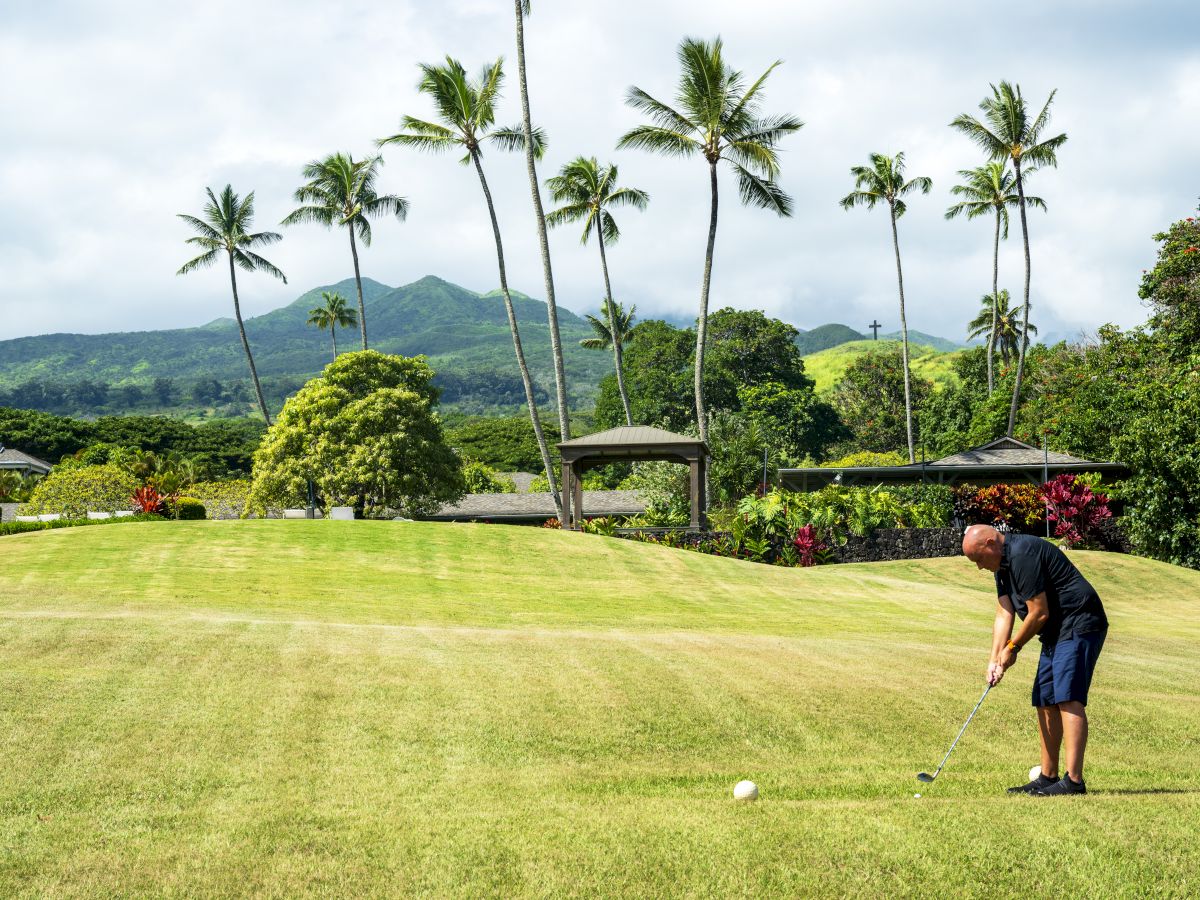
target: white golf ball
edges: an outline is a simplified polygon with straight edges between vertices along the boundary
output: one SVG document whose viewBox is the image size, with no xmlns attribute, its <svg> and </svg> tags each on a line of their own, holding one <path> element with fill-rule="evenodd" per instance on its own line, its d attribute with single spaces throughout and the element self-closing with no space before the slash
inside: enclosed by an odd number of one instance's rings
<svg viewBox="0 0 1200 900">
<path fill-rule="evenodd" d="M 733 790 L 733 796 L 735 800 L 751 802 L 757 800 L 759 793 L 757 786 L 754 782 L 747 780 L 742 780 L 737 783 Z"/>
<path fill-rule="evenodd" d="M 1040 777 L 1041 773 L 1040 764 L 1030 769 L 1029 773 L 1029 777 L 1030 781 L 1034 781 Z"/>
<path fill-rule="evenodd" d="M 916 793 L 913 795 L 915 799 L 917 799 L 921 798 L 921 794 L 920 793 Z"/>
</svg>

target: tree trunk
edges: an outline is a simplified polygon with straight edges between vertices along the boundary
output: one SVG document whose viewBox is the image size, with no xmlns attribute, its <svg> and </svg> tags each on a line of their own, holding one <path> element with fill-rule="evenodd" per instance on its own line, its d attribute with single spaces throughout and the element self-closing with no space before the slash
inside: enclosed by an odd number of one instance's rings
<svg viewBox="0 0 1200 900">
<path fill-rule="evenodd" d="M 543 268 L 548 320 L 556 383 L 556 395 L 561 437 L 564 441 L 570 439 L 569 411 L 566 390 L 566 382 L 548 238 L 547 226 L 540 191 L 540 187 L 536 170 L 526 72 L 523 24 L 522 0 L 514 0 L 516 16 L 516 33 L 518 68 L 522 110 L 522 128 L 524 136 L 526 162 L 538 232 L 539 244 Z"/>
<path fill-rule="evenodd" d="M 1006 435 L 1012 438 L 1021 393 L 1026 353 L 1029 317 L 1030 295 L 1030 255 L 1023 183 L 1019 158 L 1014 158 L 1014 167 L 1019 199 L 1019 208 L 1025 257 L 1024 301 L 1022 333 L 1018 336 L 1019 346 L 1016 379 L 1011 403 Z"/>
<path fill-rule="evenodd" d="M 543 462 L 556 511 L 561 522 L 564 526 L 562 501 L 557 487 L 555 473 L 544 432 L 541 423 L 529 369 L 524 355 L 517 322 L 507 282 L 501 235 L 490 190 L 483 171 L 478 149 L 471 149 L 471 157 L 477 171 L 487 204 L 495 239 L 500 283 L 518 365 L 522 379 L 533 428 Z"/>
<path fill-rule="evenodd" d="M 915 453 L 913 433 L 908 337 L 907 332 L 904 290 L 894 203 L 889 203 L 897 272 L 900 304 L 900 316 L 902 343 L 902 363 L 903 369 L 906 427 L 907 444 L 910 464 L 915 463 Z"/>
<path fill-rule="evenodd" d="M 997 207 L 994 243 L 992 310 L 992 320 L 987 347 L 987 368 L 988 390 L 989 396 L 994 392 L 994 357 L 996 341 L 996 332 L 998 325 L 998 254 L 1001 225 L 1001 209 Z"/>
<path fill-rule="evenodd" d="M 238 295 L 233 255 L 229 252 L 229 265 L 235 315 L 242 343 L 247 359 L 257 399 L 261 413 L 268 427 L 272 424 L 270 416 L 267 408 L 247 337 L 240 309 L 240 303 Z"/>
<path fill-rule="evenodd" d="M 352 222 L 348 227 L 353 260 L 357 293 L 362 349 L 368 350 L 367 333 L 365 319 L 365 309 L 359 263 Z"/>
<path fill-rule="evenodd" d="M 337 326 L 336 321 L 331 326 L 331 335 L 333 350 L 333 361 L 336 361 L 337 356 L 336 335 L 336 328 Z"/>
<path fill-rule="evenodd" d="M 718 182 L 716 162 L 711 160 L 710 168 L 711 211 L 697 327 L 695 362 L 694 385 L 697 422 L 701 440 L 707 443 L 708 429 L 704 400 L 703 379 L 703 367 L 707 336 L 707 315 L 715 241 L 718 219 Z"/>
<path fill-rule="evenodd" d="M 622 343 L 623 335 L 618 334 L 616 328 L 612 294 L 606 259 L 605 247 L 601 224 L 601 218 L 598 211 L 596 218 L 596 226 L 605 287 L 605 297 L 607 302 L 609 330 L 613 345 L 615 367 L 618 387 L 628 425 L 633 426 L 630 403 L 624 379 L 622 360 Z"/>
</svg>

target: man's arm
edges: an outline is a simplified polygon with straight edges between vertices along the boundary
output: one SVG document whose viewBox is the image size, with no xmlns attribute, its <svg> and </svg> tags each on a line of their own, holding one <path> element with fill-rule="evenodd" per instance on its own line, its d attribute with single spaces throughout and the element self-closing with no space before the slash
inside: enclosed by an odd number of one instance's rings
<svg viewBox="0 0 1200 900">
<path fill-rule="evenodd" d="M 1004 668 L 1000 663 L 1002 653 L 1011 635 L 1015 614 L 1009 595 L 1003 595 L 998 598 L 993 630 L 993 643 L 987 673 L 987 682 L 992 685 L 998 684 L 1003 675 Z"/>
<path fill-rule="evenodd" d="M 1005 671 L 1016 661 L 1017 651 L 1036 636 L 1045 624 L 1049 617 L 1047 596 L 1044 591 L 1027 600 L 1027 614 L 1016 636 L 1012 638 L 1012 643 L 1016 645 L 1017 650 L 1010 649 L 1007 644 L 1003 647 L 998 662 Z"/>
</svg>

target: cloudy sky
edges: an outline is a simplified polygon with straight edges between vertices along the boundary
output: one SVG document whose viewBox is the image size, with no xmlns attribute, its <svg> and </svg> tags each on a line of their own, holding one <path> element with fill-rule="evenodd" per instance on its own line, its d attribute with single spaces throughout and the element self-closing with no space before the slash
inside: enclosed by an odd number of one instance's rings
<svg viewBox="0 0 1200 900">
<path fill-rule="evenodd" d="M 1154 258 L 1153 232 L 1195 210 L 1200 188 L 1200 4 L 1184 0 L 1149 3 L 1068 0 L 1052 3 L 871 2 L 797 3 L 792 0 L 609 0 L 604 4 L 537 0 L 527 30 L 533 114 L 551 136 L 543 176 L 579 153 L 619 162 L 623 182 L 651 192 L 650 209 L 622 215 L 623 240 L 610 254 L 615 293 L 645 314 L 693 314 L 698 294 L 708 209 L 707 174 L 702 160 L 663 160 L 613 147 L 638 117 L 622 100 L 632 83 L 668 100 L 673 94 L 680 36 L 724 37 L 730 62 L 753 77 L 777 57 L 785 61 L 768 82 L 766 112 L 794 112 L 807 126 L 784 144 L 782 185 L 796 198 L 793 219 L 738 207 L 735 180 L 725 176 L 711 303 L 764 310 L 804 328 L 836 320 L 861 329 L 875 316 L 889 329 L 899 323 L 886 213 L 842 210 L 836 203 L 852 186 L 847 170 L 872 152 L 906 151 L 910 174 L 933 178 L 932 195 L 914 199 L 900 226 L 911 327 L 959 339 L 990 280 L 991 234 L 987 220 L 944 222 L 956 171 L 980 163 L 974 146 L 945 126 L 958 112 L 973 112 L 991 81 L 1014 79 L 1037 104 L 1057 88 L 1051 131 L 1070 135 L 1057 168 L 1036 176 L 1050 214 L 1032 213 L 1033 318 L 1043 332 L 1068 336 L 1110 321 L 1130 327 L 1146 317 L 1135 293 L 1140 273 Z M 500 55 L 513 59 L 512 4 L 503 0 L 394 0 L 390 2 L 51 0 L 30 4 L 4 1 L 0 13 L 0 339 L 54 331 L 95 332 L 195 325 L 229 313 L 228 287 L 220 268 L 176 278 L 188 232 L 174 213 L 199 211 L 205 186 L 257 192 L 258 226 L 270 230 L 288 211 L 303 163 L 338 149 L 365 154 L 407 114 L 431 114 L 415 87 L 418 63 L 454 54 L 471 69 Z M 380 187 L 411 200 L 409 220 L 379 225 L 363 273 L 393 286 L 433 273 L 478 291 L 496 286 L 494 251 L 478 184 L 455 160 L 389 147 Z M 255 275 L 240 282 L 247 314 L 262 313 L 352 272 L 344 235 L 308 226 L 291 228 L 268 256 L 288 274 L 288 285 Z M 511 285 L 537 297 L 544 293 L 523 160 L 493 152 L 486 161 L 505 235 Z M 577 311 L 595 308 L 602 293 L 595 246 L 581 247 L 574 229 L 551 235 L 559 303 Z M 1020 291 L 1020 244 L 1017 229 L 1001 257 L 1001 284 Z M 519 118 L 514 64 L 500 119 Z"/>
</svg>

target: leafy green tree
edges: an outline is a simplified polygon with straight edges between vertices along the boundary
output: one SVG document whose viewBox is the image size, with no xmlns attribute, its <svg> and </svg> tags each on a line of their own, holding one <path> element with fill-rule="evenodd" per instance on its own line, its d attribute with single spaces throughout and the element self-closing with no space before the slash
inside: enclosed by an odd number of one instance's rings
<svg viewBox="0 0 1200 900">
<path fill-rule="evenodd" d="M 981 299 L 982 309 L 968 324 L 968 339 L 987 336 L 987 352 L 989 394 L 993 389 L 992 355 L 994 349 L 998 344 L 1003 364 L 1007 367 L 1011 359 L 1018 356 L 1024 333 L 1021 315 L 1024 305 L 1010 307 L 1010 294 L 1006 289 L 1000 291 L 998 295 L 984 295 Z M 1038 330 L 1034 325 L 1028 324 L 1029 334 L 1036 335 Z"/>
<path fill-rule="evenodd" d="M 992 96 L 983 98 L 979 106 L 984 115 L 982 121 L 968 114 L 962 114 L 952 121 L 951 126 L 971 139 L 995 162 L 1011 160 L 1013 164 L 1022 232 L 1025 266 L 1022 330 L 1027 334 L 1030 299 L 1030 254 L 1023 173 L 1045 166 L 1057 166 L 1057 151 L 1067 140 L 1066 133 L 1044 138 L 1050 115 L 1050 107 L 1057 91 L 1052 91 L 1040 113 L 1031 119 L 1019 86 L 1001 80 L 999 86 L 991 85 Z M 1015 426 L 1023 379 L 1027 344 L 1023 342 L 1020 349 L 1006 433 L 1011 437 Z"/>
<path fill-rule="evenodd" d="M 1015 176 L 1007 170 L 1007 160 L 991 162 L 971 170 L 959 170 L 964 183 L 951 187 L 951 194 L 964 199 L 948 208 L 945 217 L 948 221 L 964 213 L 968 220 L 985 215 L 995 215 L 995 228 L 993 262 L 993 289 L 990 297 L 993 302 L 993 313 L 988 333 L 987 358 L 987 381 L 989 395 L 994 389 L 994 369 L 993 364 L 999 312 L 998 263 L 1000 237 L 1007 240 L 1009 227 L 1009 209 L 1020 205 L 1020 196 L 1014 191 Z M 1025 198 L 1026 206 L 1047 210 L 1042 198 L 1030 196 Z"/>
<path fill-rule="evenodd" d="M 354 310 L 347 308 L 347 301 L 339 293 L 324 291 L 320 294 L 324 302 L 322 306 L 316 307 L 310 310 L 307 324 L 312 325 L 321 330 L 329 329 L 331 335 L 333 358 L 337 359 L 336 332 L 337 327 L 351 327 L 357 324 L 357 316 Z"/>
<path fill-rule="evenodd" d="M 903 446 L 912 434 L 908 411 L 908 401 L 919 408 L 932 390 L 932 383 L 920 377 L 905 378 L 902 353 L 895 350 L 880 350 L 866 353 L 856 358 L 848 367 L 845 375 L 834 388 L 833 405 L 852 434 L 847 451 L 887 452 Z M 910 444 L 910 461 L 913 461 Z"/>
<path fill-rule="evenodd" d="M 241 314 L 236 278 L 236 267 L 248 272 L 263 271 L 287 283 L 284 273 L 253 250 L 280 241 L 282 236 L 273 232 L 250 232 L 254 211 L 254 191 L 241 200 L 228 184 L 218 200 L 211 188 L 206 188 L 209 201 L 205 206 L 201 218 L 185 214 L 178 214 L 197 234 L 186 241 L 203 249 L 201 254 L 184 264 L 178 271 L 179 275 L 214 264 L 223 250 L 228 259 L 235 316 L 261 413 L 265 422 L 270 426 L 271 420 L 256 369 Z"/>
<path fill-rule="evenodd" d="M 0 445 L 17 449 L 52 463 L 67 454 L 73 453 L 94 441 L 93 427 L 90 423 L 35 410 L 0 407 Z"/>
<path fill-rule="evenodd" d="M 516 488 L 512 479 L 502 476 L 492 468 L 483 463 L 475 461 L 468 461 L 463 464 L 463 473 L 466 492 L 471 494 L 490 493 L 516 493 Z"/>
<path fill-rule="evenodd" d="M 501 234 L 490 190 L 482 165 L 482 144 L 487 141 L 509 151 L 530 144 L 540 155 L 544 136 L 534 129 L 528 142 L 520 128 L 495 128 L 495 106 L 503 79 L 502 59 L 483 67 L 476 79 L 470 79 L 460 61 L 447 57 L 444 65 L 423 64 L 419 91 L 431 97 L 442 123 L 435 123 L 408 116 L 402 118 L 403 131 L 380 141 L 381 145 L 396 144 L 430 152 L 444 152 L 458 147 L 466 152 L 462 162 L 474 164 L 488 209 L 495 241 L 500 282 L 517 361 L 525 391 L 527 405 L 556 509 L 561 517 L 562 503 L 556 484 L 556 475 L 537 407 L 533 383 L 525 357 L 507 278 Z"/>
<path fill-rule="evenodd" d="M 386 509 L 401 509 L 413 514 L 429 513 L 461 496 L 464 486 L 459 458 L 446 443 L 437 410 L 437 391 L 432 385 L 433 371 L 421 357 L 408 359 L 367 350 L 343 354 L 285 403 L 277 423 L 268 431 L 254 457 L 252 503 L 258 507 L 304 501 L 308 479 L 313 481 L 323 505 L 352 505 L 363 515 Z"/>
<path fill-rule="evenodd" d="M 855 166 L 850 170 L 855 179 L 856 189 L 839 202 L 846 211 L 860 205 L 872 210 L 877 203 L 886 203 L 889 211 L 899 291 L 899 305 L 902 345 L 902 361 L 907 445 L 910 464 L 916 460 L 914 445 L 912 413 L 913 405 L 909 359 L 909 349 L 901 258 L 898 241 L 897 220 L 906 210 L 906 204 L 902 198 L 916 190 L 928 195 L 933 183 L 928 177 L 917 177 L 906 181 L 904 175 L 905 160 L 903 151 L 891 157 L 872 152 L 869 166 Z"/>
<path fill-rule="evenodd" d="M 522 115 L 520 127 L 537 228 L 543 271 L 550 339 L 555 375 L 556 396 L 560 431 L 566 439 L 570 439 L 570 424 L 565 372 L 547 230 L 547 221 L 544 211 L 535 163 L 541 158 L 544 147 L 544 137 L 532 125 L 529 100 L 524 35 L 524 23 L 530 12 L 530 0 L 514 0 L 516 27 L 516 39 L 518 70 Z M 553 479 L 549 479 L 553 489 Z"/>
<path fill-rule="evenodd" d="M 677 48 L 680 76 L 677 92 L 677 110 L 635 86 L 629 89 L 626 103 L 649 117 L 651 124 L 639 125 L 622 136 L 617 147 L 641 148 L 672 157 L 702 156 L 709 168 L 710 217 L 695 341 L 694 386 L 696 420 L 701 438 L 708 440 L 704 388 L 704 369 L 707 338 L 709 290 L 718 218 L 718 165 L 724 158 L 737 172 L 742 203 L 768 209 L 782 216 L 791 216 L 792 200 L 775 181 L 780 171 L 778 150 L 781 139 L 803 127 L 801 120 L 789 115 L 761 116 L 761 100 L 766 79 L 782 61 L 776 61 L 747 88 L 742 73 L 726 64 L 720 37 L 710 42 L 686 37 Z"/>
<path fill-rule="evenodd" d="M 536 472 L 540 465 L 540 451 L 529 418 L 525 416 L 481 416 L 460 420 L 446 426 L 447 440 L 463 458 L 477 460 L 501 472 Z M 545 425 L 547 437 L 556 444 L 560 438 L 552 422 Z"/>
<path fill-rule="evenodd" d="M 131 496 L 142 485 L 136 478 L 124 469 L 111 465 L 90 465 L 53 471 L 37 484 L 28 501 L 18 509 L 21 515 L 59 514 L 65 518 L 84 519 L 87 512 L 112 512 L 131 509 Z"/>
<path fill-rule="evenodd" d="M 624 411 L 627 425 L 633 425 L 633 420 L 623 370 L 623 348 L 631 338 L 632 322 L 636 313 L 636 304 L 626 311 L 620 303 L 607 298 L 602 301 L 602 318 L 586 314 L 584 318 L 593 329 L 594 337 L 580 339 L 580 346 L 585 349 L 605 351 L 612 348 L 615 359 L 615 376 Z"/>
<path fill-rule="evenodd" d="M 598 335 L 607 339 L 603 349 L 613 349 L 616 375 L 628 425 L 633 424 L 624 378 L 622 363 L 622 340 L 614 340 L 612 336 L 627 334 L 629 327 L 620 328 L 613 314 L 621 310 L 620 304 L 614 306 L 605 247 L 619 240 L 620 232 L 611 210 L 616 207 L 630 206 L 644 211 L 650 196 L 640 189 L 618 187 L 618 169 L 613 163 L 600 167 L 595 157 L 587 158 L 580 156 L 562 167 L 558 175 L 546 180 L 554 201 L 563 205 L 551 212 L 547 220 L 551 226 L 584 221 L 581 243 L 586 245 L 594 228 L 597 238 L 606 295 L 601 306 L 608 324 Z"/>
<path fill-rule="evenodd" d="M 355 232 L 366 247 L 370 246 L 372 238 L 370 218 L 379 215 L 391 215 L 401 222 L 406 218 L 409 206 L 405 198 L 390 194 L 378 195 L 376 182 L 382 159 L 378 156 L 356 161 L 351 155 L 339 152 L 307 164 L 301 173 L 308 181 L 294 192 L 294 200 L 303 204 L 287 216 L 281 224 L 317 223 L 330 228 L 337 226 L 345 227 L 349 236 L 356 282 L 362 349 L 368 349 L 367 329 L 360 267 Z"/>
</svg>

